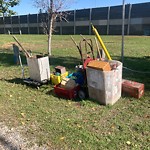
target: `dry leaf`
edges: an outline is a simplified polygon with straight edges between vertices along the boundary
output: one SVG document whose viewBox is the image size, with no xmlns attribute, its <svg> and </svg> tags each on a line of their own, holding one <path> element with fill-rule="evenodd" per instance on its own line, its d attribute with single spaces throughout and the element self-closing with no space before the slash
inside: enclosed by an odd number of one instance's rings
<svg viewBox="0 0 150 150">
<path fill-rule="evenodd" d="M 23 113 L 21 113 L 21 115 L 24 119 L 25 118 L 25 114 Z"/>
<path fill-rule="evenodd" d="M 77 126 L 78 128 L 82 128 L 81 127 L 78 123 Z"/>
<path fill-rule="evenodd" d="M 131 145 L 131 142 L 129 141 L 126 142 L 127 145 Z"/>
<path fill-rule="evenodd" d="M 25 125 L 25 122 L 21 122 L 22 125 Z"/>
<path fill-rule="evenodd" d="M 70 105 L 71 105 L 71 102 L 67 103 Z"/>
<path fill-rule="evenodd" d="M 92 109 L 94 112 L 96 110 L 93 106 Z"/>
<path fill-rule="evenodd" d="M 81 139 L 80 141 L 79 139 L 79 143 L 82 143 Z"/>
<path fill-rule="evenodd" d="M 66 137 L 61 137 L 60 140 L 64 140 L 65 138 Z"/>
</svg>

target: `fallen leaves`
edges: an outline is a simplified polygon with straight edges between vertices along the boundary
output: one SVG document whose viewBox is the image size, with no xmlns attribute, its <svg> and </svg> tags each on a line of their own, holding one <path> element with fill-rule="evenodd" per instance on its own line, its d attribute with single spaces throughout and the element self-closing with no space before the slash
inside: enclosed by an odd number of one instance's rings
<svg viewBox="0 0 150 150">
<path fill-rule="evenodd" d="M 25 118 L 25 114 L 23 113 L 21 113 L 21 115 L 24 119 Z"/>
<path fill-rule="evenodd" d="M 93 107 L 91 109 L 94 111 L 97 109 Z"/>
<path fill-rule="evenodd" d="M 60 140 L 64 140 L 66 138 L 64 137 L 60 137 Z"/>
<path fill-rule="evenodd" d="M 81 128 L 81 125 L 77 124 L 77 127 L 80 128 Z"/>
<path fill-rule="evenodd" d="M 126 142 L 127 145 L 131 145 L 131 142 L 129 141 Z"/>
<path fill-rule="evenodd" d="M 25 125 L 25 122 L 22 121 L 21 124 L 24 125 Z"/>
<path fill-rule="evenodd" d="M 82 141 L 80 140 L 77 141 L 80 143 L 82 143 Z"/>
</svg>

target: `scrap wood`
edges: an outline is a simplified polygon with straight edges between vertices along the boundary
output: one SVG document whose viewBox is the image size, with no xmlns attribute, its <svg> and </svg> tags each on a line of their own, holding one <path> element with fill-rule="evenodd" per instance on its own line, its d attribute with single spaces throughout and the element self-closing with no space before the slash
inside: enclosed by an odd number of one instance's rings
<svg viewBox="0 0 150 150">
<path fill-rule="evenodd" d="M 95 36 L 95 41 L 97 49 L 98 54 L 100 58 L 101 60 L 102 58 L 102 54 L 101 56 L 100 50 L 97 39 Z"/>
<path fill-rule="evenodd" d="M 26 51 L 21 44 L 15 36 L 13 35 L 14 40 L 15 40 L 22 49 L 26 56 L 27 57 L 31 57 L 30 53 L 28 51 L 27 53 L 27 49 Z"/>
<path fill-rule="evenodd" d="M 74 39 L 73 39 L 72 35 L 71 38 L 73 42 L 79 51 L 81 58 L 82 61 L 83 59 L 83 58 L 82 54 L 81 49 Z"/>
</svg>

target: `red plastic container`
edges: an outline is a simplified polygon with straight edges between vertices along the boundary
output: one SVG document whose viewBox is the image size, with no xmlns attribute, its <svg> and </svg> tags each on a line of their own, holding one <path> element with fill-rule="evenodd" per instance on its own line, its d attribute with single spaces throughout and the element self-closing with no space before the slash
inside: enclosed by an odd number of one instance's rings
<svg viewBox="0 0 150 150">
<path fill-rule="evenodd" d="M 122 93 L 125 94 L 126 94 L 133 97 L 138 99 L 144 95 L 144 84 L 128 80 L 124 80 L 123 78 L 122 83 Z"/>
<path fill-rule="evenodd" d="M 54 86 L 54 91 L 57 96 L 62 97 L 68 99 L 73 99 L 77 97 L 77 94 L 80 89 L 80 86 L 79 85 L 72 89 L 67 89 L 60 87 L 60 84 Z"/>
</svg>

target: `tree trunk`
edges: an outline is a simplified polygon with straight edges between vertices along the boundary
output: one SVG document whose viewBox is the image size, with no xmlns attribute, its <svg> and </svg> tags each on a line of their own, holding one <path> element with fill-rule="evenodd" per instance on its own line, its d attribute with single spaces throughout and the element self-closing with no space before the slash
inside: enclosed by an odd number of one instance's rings
<svg viewBox="0 0 150 150">
<path fill-rule="evenodd" d="M 51 42 L 52 38 L 53 26 L 54 17 L 53 10 L 53 0 L 50 0 L 50 5 L 51 15 L 49 17 L 50 21 L 49 19 L 49 28 L 48 41 L 48 55 L 51 56 Z M 51 18 L 50 19 L 50 17 L 51 17 Z"/>
<path fill-rule="evenodd" d="M 48 41 L 48 55 L 51 56 L 51 42 L 52 38 L 53 26 L 53 19 L 54 21 L 53 15 L 51 15 L 49 28 Z"/>
</svg>

